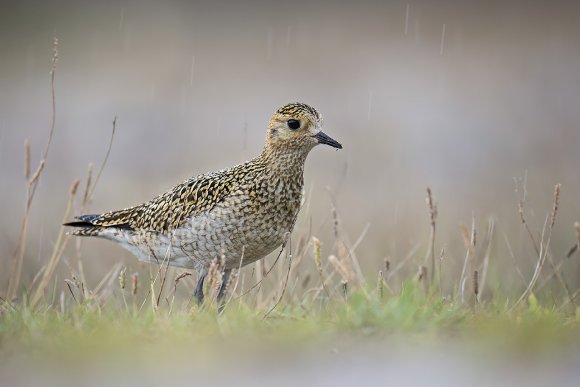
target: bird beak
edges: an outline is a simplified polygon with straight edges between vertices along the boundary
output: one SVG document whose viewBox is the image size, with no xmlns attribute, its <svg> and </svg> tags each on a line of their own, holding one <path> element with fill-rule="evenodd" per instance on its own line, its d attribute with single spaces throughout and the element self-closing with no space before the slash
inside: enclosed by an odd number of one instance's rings
<svg viewBox="0 0 580 387">
<path fill-rule="evenodd" d="M 342 149 L 342 145 L 338 142 L 327 135 L 324 132 L 320 131 L 315 135 L 311 136 L 318 140 L 319 145 L 320 144 L 326 144 L 338 149 Z"/>
</svg>

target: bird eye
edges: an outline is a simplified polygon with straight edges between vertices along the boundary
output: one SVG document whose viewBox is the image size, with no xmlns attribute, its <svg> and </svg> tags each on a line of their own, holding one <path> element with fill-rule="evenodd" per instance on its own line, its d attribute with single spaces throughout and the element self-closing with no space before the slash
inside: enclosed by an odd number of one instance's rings
<svg viewBox="0 0 580 387">
<path fill-rule="evenodd" d="M 290 129 L 295 130 L 299 129 L 301 124 L 299 120 L 291 119 L 287 121 L 287 125 Z"/>
</svg>

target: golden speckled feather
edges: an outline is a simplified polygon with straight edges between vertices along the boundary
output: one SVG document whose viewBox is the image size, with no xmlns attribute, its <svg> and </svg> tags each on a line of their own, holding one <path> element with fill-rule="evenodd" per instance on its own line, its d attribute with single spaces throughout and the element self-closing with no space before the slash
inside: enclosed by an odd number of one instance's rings
<svg viewBox="0 0 580 387">
<path fill-rule="evenodd" d="M 309 151 L 318 144 L 326 144 L 336 148 L 343 148 L 340 144 L 321 131 L 321 117 L 315 109 L 302 103 L 292 103 L 282 107 L 274 113 L 268 124 L 264 148 L 259 156 L 243 164 L 216 172 L 197 176 L 178 184 L 170 190 L 143 204 L 122 210 L 95 215 L 83 215 L 65 225 L 77 228 L 72 235 L 101 237 L 118 243 L 133 253 L 142 261 L 155 262 L 165 261 L 170 265 L 195 269 L 201 274 L 195 294 L 199 301 L 203 301 L 203 280 L 212 261 L 219 258 L 226 278 L 230 270 L 262 258 L 281 245 L 292 228 L 301 205 L 304 164 Z M 223 287 L 218 294 L 223 295 Z"/>
</svg>

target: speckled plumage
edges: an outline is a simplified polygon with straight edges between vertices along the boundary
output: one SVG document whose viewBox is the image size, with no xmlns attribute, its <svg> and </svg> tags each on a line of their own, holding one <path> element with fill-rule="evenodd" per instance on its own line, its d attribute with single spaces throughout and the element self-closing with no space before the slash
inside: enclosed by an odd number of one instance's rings
<svg viewBox="0 0 580 387">
<path fill-rule="evenodd" d="M 98 215 L 84 215 L 77 217 L 78 221 L 65 224 L 79 228 L 72 235 L 101 237 L 119 243 L 143 261 L 166 262 L 170 265 L 194 269 L 200 272 L 202 280 L 215 257 L 222 260 L 226 272 L 262 258 L 281 245 L 287 233 L 291 231 L 301 205 L 303 186 L 303 173 L 306 156 L 315 145 L 322 143 L 338 148 L 343 147 L 320 131 L 321 117 L 315 109 L 305 104 L 293 103 L 284 106 L 274 113 L 268 125 L 265 145 L 261 155 L 247 162 L 221 171 L 197 176 L 185 181 L 146 203 L 119 211 L 113 211 Z"/>
</svg>

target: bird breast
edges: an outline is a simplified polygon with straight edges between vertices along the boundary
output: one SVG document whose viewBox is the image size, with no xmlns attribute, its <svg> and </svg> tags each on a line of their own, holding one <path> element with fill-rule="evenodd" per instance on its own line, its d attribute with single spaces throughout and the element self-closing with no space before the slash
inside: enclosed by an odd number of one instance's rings
<svg viewBox="0 0 580 387">
<path fill-rule="evenodd" d="M 291 230 L 301 205 L 302 195 L 302 180 L 290 181 L 280 178 L 252 182 L 251 186 L 240 187 L 234 192 L 207 212 L 191 218 L 185 226 L 176 231 L 176 239 L 180 241 L 179 248 L 204 265 L 208 265 L 215 258 L 224 259 L 226 268 L 233 268 L 253 262 L 264 257 L 283 243 L 286 236 Z"/>
</svg>

